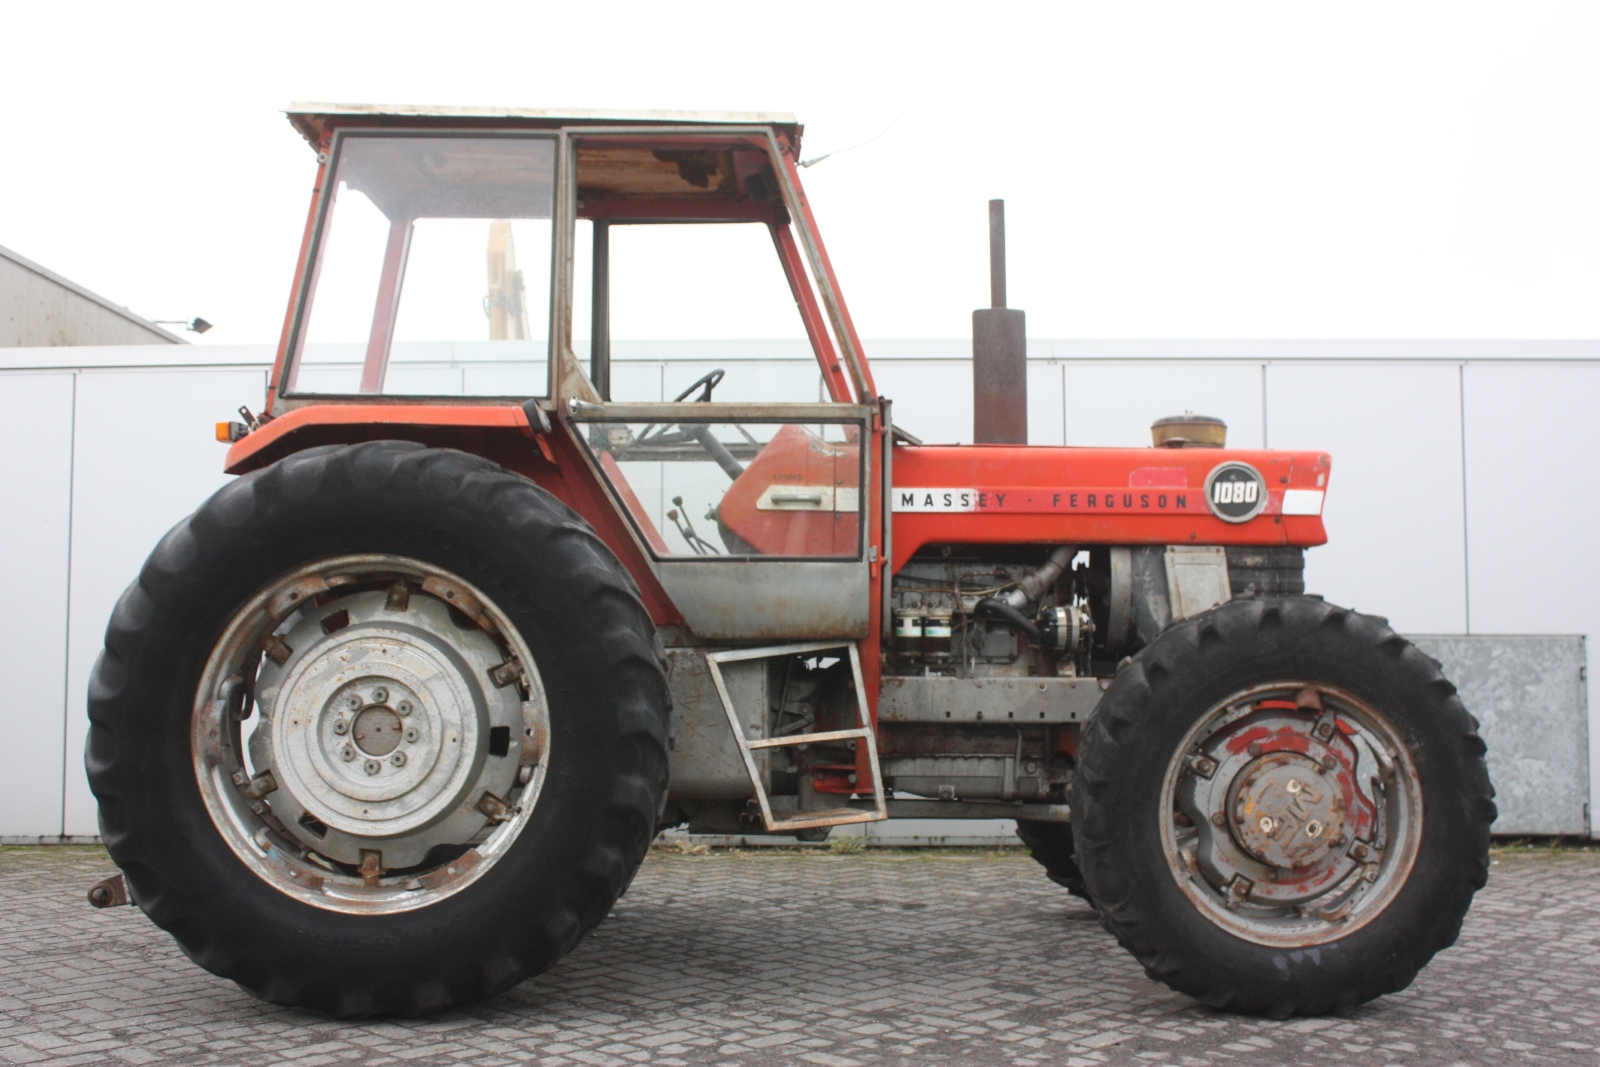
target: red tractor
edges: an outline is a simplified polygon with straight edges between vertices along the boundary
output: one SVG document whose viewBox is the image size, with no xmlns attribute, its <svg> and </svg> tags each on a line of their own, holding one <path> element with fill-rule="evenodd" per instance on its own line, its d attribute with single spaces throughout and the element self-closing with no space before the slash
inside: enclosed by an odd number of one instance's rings
<svg viewBox="0 0 1600 1067">
<path fill-rule="evenodd" d="M 89 691 L 88 769 L 104 838 L 133 901 L 199 964 L 265 999 L 342 1016 L 427 1012 L 496 993 L 551 966 L 608 913 L 661 829 L 819 838 L 835 826 L 897 817 L 1010 818 L 1051 878 L 1086 899 L 1150 976 L 1215 1007 L 1281 1015 L 1342 1010 L 1403 986 L 1453 939 L 1485 874 L 1493 803 L 1476 726 L 1435 663 L 1380 620 L 1304 595 L 1303 549 L 1323 543 L 1327 454 L 1223 448 L 1204 419 L 1159 427 L 1166 448 L 1026 447 L 1015 390 L 1021 362 L 978 363 L 978 445 L 926 445 L 896 427 L 876 386 L 799 180 L 800 126 L 787 116 L 302 107 L 289 116 L 317 153 L 317 179 L 283 336 L 261 416 L 221 426 L 234 479 L 164 537 L 114 611 Z M 760 342 L 682 345 L 649 364 L 612 358 L 613 325 L 743 293 L 764 279 L 809 340 L 817 368 L 799 378 L 740 363 Z M 979 345 L 1020 354 L 1021 316 L 1000 300 L 975 323 Z"/>
</svg>

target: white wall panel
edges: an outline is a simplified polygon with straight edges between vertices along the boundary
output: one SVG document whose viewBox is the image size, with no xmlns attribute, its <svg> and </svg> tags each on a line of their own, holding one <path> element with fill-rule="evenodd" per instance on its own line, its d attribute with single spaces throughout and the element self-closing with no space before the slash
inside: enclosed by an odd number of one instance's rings
<svg viewBox="0 0 1600 1067">
<path fill-rule="evenodd" d="M 1468 428 L 1466 458 L 1467 534 L 1472 633 L 1581 634 L 1588 635 L 1588 677 L 1594 678 L 1600 649 L 1600 569 L 1594 550 L 1600 523 L 1600 416 L 1600 366 L 1544 364 L 1518 366 L 1469 364 L 1465 369 L 1464 409 Z M 1600 736 L 1600 701 L 1589 700 L 1590 812 L 1600 812 Z"/>
<path fill-rule="evenodd" d="M 1307 553 L 1307 588 L 1338 604 L 1386 616 L 1403 633 L 1462 633 L 1466 629 L 1459 368 L 1453 365 L 1399 364 L 1272 364 L 1267 373 L 1268 444 L 1273 448 L 1326 450 L 1333 458 L 1324 516 L 1330 542 Z"/>
<path fill-rule="evenodd" d="M 1262 434 L 1261 371 L 1259 365 L 1162 361 L 1117 364 L 1085 361 L 1065 364 L 1065 443 L 1076 446 L 1149 447 L 1151 443 L 1150 425 L 1158 418 L 1190 412 L 1222 418 L 1228 424 L 1228 444 L 1234 447 L 1261 448 Z"/>
<path fill-rule="evenodd" d="M 4 588 L 9 609 L 0 613 L 0 819 L 0 837 L 33 837 L 60 834 L 62 824 L 63 752 L 67 685 L 66 674 L 69 513 L 73 374 L 67 373 L 17 373 L 0 375 L 0 588 Z"/>
<path fill-rule="evenodd" d="M 95 805 L 84 775 L 81 755 L 87 731 L 86 698 L 88 677 L 101 648 L 110 611 L 160 537 L 228 479 L 221 470 L 226 448 L 213 440 L 212 425 L 243 404 L 258 405 L 266 387 L 263 372 L 253 370 L 89 371 L 79 375 L 76 410 L 73 493 L 71 628 L 69 640 L 65 832 L 72 835 L 97 833 Z"/>
<path fill-rule="evenodd" d="M 879 392 L 894 401 L 893 419 L 898 426 L 929 444 L 969 443 L 972 439 L 973 415 L 972 369 L 969 362 L 937 360 L 907 360 L 874 364 L 873 373 Z"/>
<path fill-rule="evenodd" d="M 1028 441 L 1032 445 L 1064 445 L 1065 416 L 1063 384 L 1064 367 L 1060 364 L 1052 362 L 1030 361 L 1027 368 Z"/>
</svg>

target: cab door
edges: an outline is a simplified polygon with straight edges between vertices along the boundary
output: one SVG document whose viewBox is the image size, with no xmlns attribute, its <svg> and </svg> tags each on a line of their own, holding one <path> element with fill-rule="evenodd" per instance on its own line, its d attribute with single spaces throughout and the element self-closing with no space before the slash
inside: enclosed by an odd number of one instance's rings
<svg viewBox="0 0 1600 1067">
<path fill-rule="evenodd" d="M 874 442 L 880 441 L 877 404 L 851 342 L 837 343 L 842 316 L 827 285 L 819 298 L 812 280 L 827 271 L 804 219 L 791 162 L 769 128 L 703 130 L 688 128 L 565 130 L 556 256 L 558 277 L 552 389 L 559 418 L 575 437 L 690 631 L 707 640 L 866 638 L 872 633 L 881 485 Z"/>
</svg>

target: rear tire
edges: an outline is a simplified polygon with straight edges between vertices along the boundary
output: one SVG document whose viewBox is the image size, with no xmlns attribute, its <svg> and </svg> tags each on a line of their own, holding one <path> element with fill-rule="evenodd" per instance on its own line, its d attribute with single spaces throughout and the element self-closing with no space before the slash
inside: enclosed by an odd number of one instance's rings
<svg viewBox="0 0 1600 1067">
<path fill-rule="evenodd" d="M 1473 895 L 1486 881 L 1490 825 L 1496 814 L 1476 725 L 1434 663 L 1380 620 L 1304 596 L 1234 601 L 1170 627 L 1119 671 L 1084 732 L 1070 799 L 1083 875 L 1108 930 L 1143 964 L 1149 976 L 1216 1008 L 1281 1016 L 1342 1011 L 1408 985 L 1434 954 L 1454 943 Z"/>
<path fill-rule="evenodd" d="M 493 995 L 551 966 L 607 914 L 636 871 L 652 838 L 666 788 L 669 699 L 660 644 L 629 574 L 582 519 L 532 482 L 475 456 L 398 441 L 310 449 L 228 484 L 163 539 L 114 611 L 90 685 L 87 767 L 104 839 L 137 904 L 199 964 L 267 1000 L 344 1017 L 425 1013 Z M 375 669 L 397 678 L 395 664 L 329 648 L 328 686 L 365 686 L 365 695 L 289 701 L 290 678 L 334 630 L 387 609 L 435 662 L 450 664 L 472 707 L 444 707 L 435 721 L 359 673 Z M 402 771 L 419 775 L 436 721 L 441 744 L 464 745 L 455 793 L 442 792 L 437 811 L 403 811 L 383 827 L 389 838 L 365 840 L 359 799 L 342 861 L 307 848 L 349 811 L 337 774 L 370 775 L 374 787 Z M 241 709 L 211 712 L 211 685 L 229 635 L 261 615 L 262 596 L 300 596 L 285 576 L 323 573 L 346 576 L 288 614 L 300 655 L 275 669 L 271 654 L 243 653 L 282 689 L 249 694 Z M 260 740 L 297 706 L 325 706 L 321 714 L 346 768 L 314 752 L 291 768 L 293 752 L 317 748 L 319 733 L 282 734 L 276 751 Z M 273 791 L 253 795 L 245 754 L 277 753 Z M 413 576 L 386 606 L 384 586 L 346 594 L 386 568 Z M 342 700 L 373 707 L 360 753 L 344 754 L 356 731 Z M 498 654 L 522 649 L 531 660 L 522 671 L 483 678 Z M 355 845 L 377 851 L 371 872 L 354 869 Z M 404 845 L 415 853 L 398 872 L 382 865 Z M 392 730 L 405 725 L 413 757 L 409 768 Z M 217 816 L 218 804 L 248 823 L 244 835 Z M 386 655 L 380 637 L 368 637 L 363 655 Z M 207 724 L 222 725 L 223 740 L 206 743 Z M 431 818 L 428 830 L 396 830 Z M 311 822 L 288 822 L 303 807 Z"/>
</svg>

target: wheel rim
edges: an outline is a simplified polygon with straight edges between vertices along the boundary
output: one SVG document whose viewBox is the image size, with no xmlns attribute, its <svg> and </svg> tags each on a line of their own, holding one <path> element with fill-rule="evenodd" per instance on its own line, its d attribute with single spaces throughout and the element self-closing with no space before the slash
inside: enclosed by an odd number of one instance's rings
<svg viewBox="0 0 1600 1067">
<path fill-rule="evenodd" d="M 211 820 L 237 856 L 275 889 L 320 908 L 362 914 L 405 911 L 435 903 L 478 879 L 502 857 L 531 817 L 548 766 L 549 711 L 534 659 L 511 620 L 484 594 L 448 571 L 404 556 L 365 555 L 334 558 L 307 565 L 270 582 L 234 615 L 209 659 L 196 694 L 191 735 L 195 770 Z"/>
<path fill-rule="evenodd" d="M 1189 732 L 1170 763 L 1163 786 L 1161 830 L 1168 865 L 1180 888 L 1215 924 L 1244 939 L 1273 946 L 1307 947 L 1342 938 L 1380 914 L 1407 880 L 1419 847 L 1423 815 L 1420 782 L 1408 749 L 1390 721 L 1370 705 L 1342 690 L 1314 682 L 1284 681 L 1244 689 L 1213 706 Z"/>
</svg>

